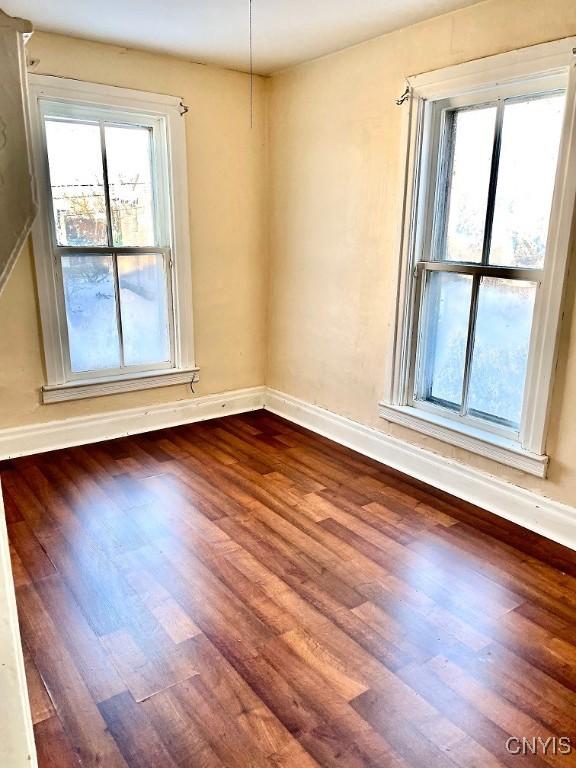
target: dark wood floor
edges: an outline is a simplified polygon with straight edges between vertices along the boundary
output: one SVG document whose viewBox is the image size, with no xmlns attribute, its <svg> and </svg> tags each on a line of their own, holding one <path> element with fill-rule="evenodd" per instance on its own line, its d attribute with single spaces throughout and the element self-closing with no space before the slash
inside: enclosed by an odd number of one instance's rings
<svg viewBox="0 0 576 768">
<path fill-rule="evenodd" d="M 441 494 L 269 414 L 259 412 L 0 464 L 40 768 L 116 767 L 161 768 L 361 767 L 490 768 L 497 766 L 569 766 L 576 760 L 539 747 L 539 755 L 515 756 L 506 750 L 507 738 L 569 736 L 576 748 L 576 565 L 574 553 L 480 510 Z"/>
</svg>

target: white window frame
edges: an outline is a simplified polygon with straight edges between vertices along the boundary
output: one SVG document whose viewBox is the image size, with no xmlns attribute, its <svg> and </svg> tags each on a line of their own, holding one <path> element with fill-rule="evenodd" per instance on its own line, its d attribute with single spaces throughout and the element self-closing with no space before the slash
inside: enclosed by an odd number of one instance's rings
<svg viewBox="0 0 576 768">
<path fill-rule="evenodd" d="M 404 206 L 399 241 L 398 301 L 394 326 L 390 376 L 383 401 L 379 405 L 380 417 L 540 477 L 545 477 L 548 463 L 545 447 L 558 342 L 576 193 L 576 37 L 523 49 L 408 78 L 408 97 L 404 106 L 403 134 L 406 152 L 402 159 L 403 194 Z M 430 186 L 436 176 L 434 153 L 430 151 L 433 117 L 440 102 L 453 107 L 501 97 L 520 91 L 550 90 L 559 86 L 566 88 L 566 103 L 544 267 L 541 273 L 535 303 L 520 430 L 516 433 L 494 427 L 479 419 L 454 417 L 413 398 L 414 349 L 417 342 L 417 305 L 415 269 L 433 213 Z"/>
<path fill-rule="evenodd" d="M 181 112 L 181 100 L 177 97 L 138 91 L 50 76 L 30 74 L 29 79 L 32 151 L 38 195 L 39 210 L 32 232 L 45 357 L 47 382 L 42 389 L 42 401 L 47 403 L 197 381 L 199 371 L 195 363 L 194 347 L 185 125 Z M 125 369 L 73 373 L 70 366 L 66 315 L 60 264 L 57 256 L 43 115 L 46 104 L 56 104 L 59 115 L 81 118 L 86 115 L 152 127 L 155 145 L 157 205 L 155 219 L 162 235 L 162 247 L 152 247 L 149 252 L 163 252 L 166 258 L 167 288 L 171 352 L 171 362 L 152 366 L 136 366 Z M 143 249 L 107 248 L 94 251 L 138 252 Z"/>
</svg>

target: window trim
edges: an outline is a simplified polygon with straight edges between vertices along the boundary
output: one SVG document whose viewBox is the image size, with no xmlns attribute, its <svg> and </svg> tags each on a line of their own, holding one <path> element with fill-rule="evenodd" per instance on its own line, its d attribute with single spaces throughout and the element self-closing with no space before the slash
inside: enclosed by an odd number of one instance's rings
<svg viewBox="0 0 576 768">
<path fill-rule="evenodd" d="M 104 377 L 97 379 L 75 380 L 67 384 L 47 385 L 43 386 L 43 403 L 50 403 L 95 397 L 124 392 L 141 390 L 163 386 L 182 384 L 192 384 L 198 381 L 198 369 L 177 370 L 171 367 L 170 369 L 139 372 L 134 372 L 129 375 Z"/>
<path fill-rule="evenodd" d="M 576 192 L 576 38 L 569 38 L 507 53 L 408 78 L 410 96 L 404 109 L 402 133 L 405 151 L 401 161 L 402 193 L 402 220 L 398 240 L 399 263 L 398 278 L 398 295 L 387 389 L 378 409 L 381 417 L 541 477 L 545 477 L 548 459 L 544 452 L 556 358 Z M 520 432 L 517 440 L 460 420 L 449 420 L 443 414 L 411 405 L 411 356 L 415 333 L 414 320 L 416 255 L 421 252 L 432 212 L 428 191 L 435 172 L 430 161 L 433 103 L 448 100 L 457 107 L 471 98 L 489 100 L 524 81 L 528 93 L 535 79 L 550 81 L 564 77 L 566 92 L 566 104 L 547 246 L 547 255 L 534 313 Z"/>
<path fill-rule="evenodd" d="M 194 348 L 185 123 L 181 116 L 181 99 L 174 96 L 162 95 L 44 75 L 29 74 L 32 149 L 38 190 L 39 210 L 32 231 L 46 369 L 46 383 L 42 390 L 42 401 L 46 403 L 186 382 L 198 380 L 198 369 L 195 363 Z M 167 146 L 165 167 L 159 168 L 165 179 L 164 187 L 168 197 L 169 220 L 171 265 L 168 290 L 172 300 L 172 311 L 169 324 L 172 344 L 172 362 L 152 367 L 140 366 L 112 375 L 108 372 L 67 373 L 67 329 L 59 271 L 52 253 L 52 217 L 50 203 L 48 170 L 44 139 L 42 99 L 61 102 L 65 111 L 68 103 L 81 111 L 83 107 L 97 111 L 116 110 L 142 117 L 165 136 Z M 162 247 L 151 246 L 150 252 L 163 251 Z M 108 251 L 130 251 L 130 249 L 108 248 Z"/>
</svg>

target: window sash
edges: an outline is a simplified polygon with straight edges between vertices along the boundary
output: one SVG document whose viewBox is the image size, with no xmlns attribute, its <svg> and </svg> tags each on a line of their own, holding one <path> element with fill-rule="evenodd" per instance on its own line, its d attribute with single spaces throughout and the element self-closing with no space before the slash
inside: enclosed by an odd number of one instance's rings
<svg viewBox="0 0 576 768">
<path fill-rule="evenodd" d="M 64 352 L 65 367 L 68 381 L 73 382 L 115 376 L 123 376 L 139 373 L 167 370 L 175 367 L 175 334 L 173 306 L 173 277 L 171 249 L 154 247 L 116 247 L 98 246 L 94 247 L 54 246 L 56 270 L 61 291 L 61 299 L 63 311 L 63 325 L 61 332 L 66 341 Z M 119 342 L 120 366 L 96 369 L 76 372 L 72 370 L 69 335 L 66 313 L 61 257 L 67 255 L 90 256 L 99 254 L 112 256 L 116 314 L 116 324 Z M 121 311 L 120 286 L 117 257 L 124 254 L 161 255 L 163 259 L 167 306 L 169 354 L 169 360 L 160 362 L 132 365 L 125 364 L 124 338 Z"/>
<path fill-rule="evenodd" d="M 99 126 L 104 178 L 104 189 L 106 200 L 107 231 L 109 247 L 113 247 L 113 243 L 106 149 L 103 130 L 107 127 L 140 127 L 150 129 L 152 134 L 151 147 L 151 178 L 153 197 L 152 204 L 154 224 L 155 241 L 145 246 L 151 248 L 165 247 L 172 242 L 171 221 L 171 204 L 168 180 L 168 136 L 165 120 L 161 117 L 134 112 L 118 107 L 102 107 L 83 104 L 79 102 L 61 102 L 48 98 L 39 100 L 41 120 L 42 141 L 45 166 L 45 175 L 48 182 L 47 196 L 52 206 L 52 193 L 48 163 L 45 123 L 47 119 L 60 119 L 65 122 L 91 123 Z M 54 217 L 50 218 L 50 234 L 53 247 L 67 247 L 58 245 Z"/>
<path fill-rule="evenodd" d="M 495 416 L 472 411 L 468 406 L 468 397 L 471 377 L 479 293 L 482 277 L 500 278 L 514 281 L 535 283 L 538 292 L 544 270 L 525 268 L 513 268 L 457 262 L 420 262 L 416 265 L 414 283 L 415 300 L 413 304 L 413 326 L 415 330 L 411 338 L 408 387 L 409 391 L 408 401 L 409 405 L 433 412 L 437 412 L 456 421 L 469 424 L 476 428 L 481 428 L 504 437 L 519 439 L 520 427 Z M 472 283 L 462 387 L 460 407 L 429 395 L 425 391 L 428 385 L 425 374 L 430 370 L 429 352 L 426 341 L 427 328 L 426 315 L 426 288 L 429 284 L 428 277 L 433 272 L 468 275 L 472 277 Z"/>
<path fill-rule="evenodd" d="M 555 94 L 566 93 L 566 87 L 551 87 L 543 89 L 544 84 L 534 92 L 524 89 L 522 93 L 504 96 L 493 100 L 471 100 L 456 107 L 449 101 L 436 106 L 435 120 L 437 124 L 437 133 L 432 139 L 432 146 L 438 146 L 438 162 L 431 175 L 431 183 L 427 193 L 433 202 L 433 216 L 421 260 L 428 260 L 439 261 L 445 260 L 448 217 L 447 212 L 451 189 L 449 181 L 453 158 L 453 149 L 449 141 L 448 121 L 460 110 L 471 110 L 477 108 L 495 107 L 496 111 L 484 227 L 481 259 L 480 263 L 489 265 L 498 179 L 499 175 L 505 107 L 511 104 L 548 97 Z"/>
</svg>

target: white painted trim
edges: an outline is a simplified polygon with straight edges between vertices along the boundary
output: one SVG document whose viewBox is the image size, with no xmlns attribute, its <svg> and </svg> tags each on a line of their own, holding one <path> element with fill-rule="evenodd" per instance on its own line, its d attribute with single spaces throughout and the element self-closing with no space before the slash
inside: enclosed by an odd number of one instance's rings
<svg viewBox="0 0 576 768">
<path fill-rule="evenodd" d="M 303 401 L 272 389 L 266 389 L 265 408 L 274 413 L 428 484 L 489 511 L 572 549 L 576 550 L 576 508 L 552 500 L 491 475 L 418 447 L 315 405 Z"/>
<path fill-rule="evenodd" d="M 502 53 L 409 77 L 408 84 L 422 98 L 434 100 L 469 92 L 528 78 L 534 74 L 540 75 L 557 73 L 573 64 L 576 45 L 576 36 Z"/>
<path fill-rule="evenodd" d="M 198 397 L 155 406 L 141 407 L 82 417 L 77 417 L 27 426 L 0 430 L 0 460 L 116 438 L 130 435 L 258 409 L 264 406 L 264 386 Z"/>
<path fill-rule="evenodd" d="M 30 74 L 29 78 L 30 84 L 41 90 L 43 96 L 61 98 L 65 100 L 80 101 L 109 106 L 116 106 L 124 109 L 130 101 L 129 107 L 137 111 L 149 112 L 156 106 L 158 115 L 164 113 L 167 107 L 171 107 L 179 111 L 181 97 L 113 86 L 50 75 Z"/>
<path fill-rule="evenodd" d="M 493 434 L 464 423 L 460 423 L 442 416 L 409 406 L 391 406 L 384 403 L 379 403 L 379 415 L 386 420 L 397 423 L 419 432 L 514 468 L 542 478 L 546 476 L 548 456 L 535 454 L 521 448 L 515 441 L 497 434 Z"/>
<path fill-rule="evenodd" d="M 572 231 L 576 198 L 576 61 L 570 68 L 566 97 L 566 108 L 557 168 L 544 267 L 544 277 L 537 293 L 529 353 L 520 439 L 522 444 L 537 452 L 545 452 L 546 438 L 557 357 L 567 270 L 572 248 Z"/>
<path fill-rule="evenodd" d="M 9 547 L 2 496 L 0 487 L 0 764 L 9 768 L 37 768 L 37 758 L 34 740 L 33 727 L 27 688 L 10 556 Z"/>
<path fill-rule="evenodd" d="M 124 392 L 142 390 L 185 383 L 193 383 L 199 381 L 199 368 L 178 371 L 171 369 L 153 374 L 144 373 L 121 377 L 114 377 L 93 381 L 76 381 L 70 384 L 49 386 L 42 387 L 42 400 L 44 404 L 95 397 Z"/>
<path fill-rule="evenodd" d="M 414 237 L 417 230 L 415 224 L 417 217 L 425 216 L 425 211 L 419 208 L 419 191 L 420 155 L 423 149 L 425 113 L 422 100 L 408 98 L 402 106 L 401 151 L 401 166 L 402 194 L 401 225 L 398 230 L 397 252 L 400 256 L 397 275 L 397 299 L 392 337 L 390 361 L 391 367 L 388 373 L 389 388 L 386 394 L 388 402 L 403 404 L 405 399 L 405 383 L 409 375 L 411 326 L 411 311 L 413 296 L 408 301 L 408 295 L 414 292 L 414 282 L 411 277 L 413 260 L 415 249 Z"/>
</svg>

